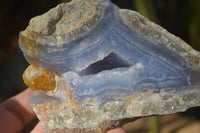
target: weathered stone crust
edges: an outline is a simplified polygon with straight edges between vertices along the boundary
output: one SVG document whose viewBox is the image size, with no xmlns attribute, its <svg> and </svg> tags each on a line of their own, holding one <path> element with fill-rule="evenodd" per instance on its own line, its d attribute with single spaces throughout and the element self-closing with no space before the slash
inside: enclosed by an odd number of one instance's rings
<svg viewBox="0 0 200 133">
<path fill-rule="evenodd" d="M 42 122 L 44 129 L 47 133 L 54 131 L 59 131 L 60 129 L 64 131 L 70 131 L 75 132 L 80 131 L 80 133 L 92 132 L 97 133 L 103 133 L 109 129 L 123 125 L 126 121 L 125 122 L 124 118 L 130 118 L 129 120 L 133 120 L 131 118 L 135 118 L 147 116 L 156 115 L 172 114 L 177 112 L 181 112 L 191 107 L 200 105 L 200 94 L 199 89 L 193 87 L 193 90 L 187 90 L 180 92 L 173 91 L 168 94 L 166 92 L 154 93 L 146 92 L 148 93 L 138 93 L 134 95 L 126 97 L 123 101 L 110 102 L 98 108 L 98 107 L 67 108 L 65 104 L 60 104 L 50 103 L 45 108 L 47 109 L 42 109 L 43 105 L 42 103 L 35 106 L 34 109 L 38 117 Z M 32 100 L 37 97 L 31 97 Z M 73 127 L 71 128 L 63 128 L 64 127 Z M 113 119 L 108 121 L 108 118 Z M 81 122 L 81 124 L 78 123 Z"/>
<path fill-rule="evenodd" d="M 139 118 L 125 118 L 121 120 L 114 120 L 116 121 L 112 120 L 104 121 L 105 122 L 101 123 L 97 129 L 71 129 L 67 128 L 61 129 L 55 129 L 50 132 L 51 133 L 105 133 L 109 130 L 119 127 L 121 127 L 125 124 L 129 122 L 132 122 L 138 119 Z"/>
<path fill-rule="evenodd" d="M 20 33 L 20 37 L 19 42 L 26 58 L 32 65 L 28 67 L 24 74 L 24 81 L 33 90 L 29 102 L 40 120 L 46 133 L 62 132 L 79 133 L 103 133 L 110 129 L 121 126 L 126 122 L 135 120 L 134 118 L 156 115 L 170 114 L 186 110 L 191 107 L 196 106 L 200 106 L 200 83 L 198 79 L 200 78 L 200 54 L 179 38 L 169 33 L 161 27 L 151 22 L 136 12 L 124 9 L 120 9 L 108 0 L 74 0 L 68 4 L 64 3 L 59 5 L 43 15 L 33 18 L 25 31 Z M 98 69 L 96 72 L 92 69 Z M 100 67 L 105 69 L 99 69 Z"/>
<path fill-rule="evenodd" d="M 42 15 L 38 16 L 35 17 L 31 19 L 29 25 L 23 33 L 20 33 L 21 37 L 20 41 L 22 41 L 21 43 L 22 45 L 24 41 L 28 40 L 32 40 L 34 41 L 34 45 L 37 46 L 38 44 L 43 45 L 47 44 L 50 45 L 55 45 L 62 46 L 63 43 L 66 43 L 76 39 L 76 38 L 92 29 L 99 21 L 102 17 L 104 13 L 105 8 L 107 7 L 108 3 L 106 0 L 93 0 L 73 0 L 72 2 L 59 4 L 58 6 L 50 10 L 46 13 Z"/>
<path fill-rule="evenodd" d="M 191 65 L 195 65 L 200 71 L 200 52 L 199 52 L 195 50 L 185 42 L 181 39 L 170 33 L 165 29 L 158 25 L 150 21 L 146 18 L 140 14 L 134 11 L 126 9 L 123 9 L 119 10 L 121 18 L 122 18 L 123 22 L 132 28 L 136 30 L 139 34 L 143 35 L 147 38 L 153 42 L 157 42 L 155 44 L 159 45 L 163 45 L 175 52 L 179 52 L 181 56 L 189 62 L 190 62 Z"/>
</svg>

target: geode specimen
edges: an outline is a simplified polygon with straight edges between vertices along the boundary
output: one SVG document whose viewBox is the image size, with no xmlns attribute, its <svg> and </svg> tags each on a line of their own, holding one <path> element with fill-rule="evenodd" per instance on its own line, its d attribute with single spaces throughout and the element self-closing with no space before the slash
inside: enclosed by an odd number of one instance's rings
<svg viewBox="0 0 200 133">
<path fill-rule="evenodd" d="M 30 103 L 43 125 L 45 132 L 82 132 L 80 133 L 89 132 L 99 133 L 118 126 L 123 123 L 125 119 L 154 115 L 169 114 L 186 110 L 191 107 L 200 105 L 200 54 L 179 38 L 169 33 L 164 29 L 148 20 L 136 12 L 124 9 L 120 9 L 109 0 L 73 0 L 72 2 L 61 4 L 42 15 L 31 19 L 30 23 L 26 30 L 20 33 L 19 43 L 24 55 L 31 65 L 27 69 L 23 75 L 24 81 L 33 91 L 30 98 Z"/>
</svg>

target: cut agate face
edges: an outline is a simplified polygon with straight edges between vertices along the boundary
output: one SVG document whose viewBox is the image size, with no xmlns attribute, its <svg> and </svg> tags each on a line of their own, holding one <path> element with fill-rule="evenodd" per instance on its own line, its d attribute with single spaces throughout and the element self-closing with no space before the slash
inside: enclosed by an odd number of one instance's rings
<svg viewBox="0 0 200 133">
<path fill-rule="evenodd" d="M 158 115 L 169 114 L 184 111 L 189 108 L 200 105 L 200 54 L 179 38 L 169 33 L 164 29 L 145 18 L 138 13 L 133 11 L 119 8 L 108 0 L 73 0 L 72 2 L 61 4 L 42 15 L 31 19 L 29 25 L 25 31 L 20 32 L 19 43 L 24 55 L 31 65 L 27 69 L 23 75 L 24 81 L 33 91 L 31 95 L 29 103 L 33 108 L 41 122 L 46 133 L 63 132 L 89 132 L 100 133 L 121 125 L 128 119 L 154 115 Z"/>
</svg>

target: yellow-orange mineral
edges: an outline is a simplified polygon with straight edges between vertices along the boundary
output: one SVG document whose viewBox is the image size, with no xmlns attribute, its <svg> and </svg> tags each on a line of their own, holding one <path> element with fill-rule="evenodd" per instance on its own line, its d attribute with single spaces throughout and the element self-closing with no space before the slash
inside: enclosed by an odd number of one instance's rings
<svg viewBox="0 0 200 133">
<path fill-rule="evenodd" d="M 23 75 L 23 79 L 26 85 L 30 87 L 33 90 L 41 90 L 45 92 L 52 91 L 54 90 L 56 85 L 55 76 L 53 73 L 36 66 L 32 65 L 30 65 L 26 70 Z"/>
<path fill-rule="evenodd" d="M 24 31 L 20 32 L 19 41 L 19 45 L 28 62 L 33 65 L 28 67 L 23 76 L 26 84 L 33 90 L 30 96 L 29 102 L 42 124 L 45 133 L 106 133 L 109 129 L 121 126 L 125 123 L 140 118 L 155 115 L 159 115 L 172 114 L 178 112 L 182 112 L 191 107 L 200 106 L 200 52 L 195 50 L 182 40 L 166 31 L 165 29 L 155 24 L 135 11 L 120 8 L 113 4 L 111 0 L 73 0 L 68 3 L 63 3 L 43 14 L 35 17 L 30 20 L 29 25 Z"/>
</svg>

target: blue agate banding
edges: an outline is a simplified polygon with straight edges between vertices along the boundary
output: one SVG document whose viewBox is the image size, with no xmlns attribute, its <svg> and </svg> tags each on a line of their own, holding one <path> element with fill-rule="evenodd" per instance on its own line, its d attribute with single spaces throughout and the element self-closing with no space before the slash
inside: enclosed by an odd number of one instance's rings
<svg viewBox="0 0 200 133">
<path fill-rule="evenodd" d="M 152 41 L 151 39 L 140 33 L 125 22 L 119 8 L 109 1 L 104 0 L 105 3 L 104 12 L 94 26 L 86 32 L 81 34 L 74 40 L 64 42 L 58 45 L 57 44 L 53 45 L 39 42 L 37 46 L 40 50 L 39 54 L 34 51 L 24 49 L 24 44 L 20 44 L 21 49 L 23 50 L 24 54 L 28 61 L 36 60 L 37 65 L 50 71 L 57 72 L 63 75 L 66 80 L 67 86 L 72 89 L 73 99 L 79 103 L 90 96 L 91 99 L 105 101 L 126 96 L 135 92 L 144 92 L 148 91 L 155 92 L 159 92 L 163 90 L 167 91 L 172 90 L 180 91 L 183 86 L 189 86 L 197 83 L 196 78 L 200 76 L 199 71 L 194 67 L 181 55 L 164 44 Z"/>
<path fill-rule="evenodd" d="M 26 84 L 33 90 L 31 94 L 29 102 L 40 120 L 46 133 L 55 132 L 76 132 L 86 133 L 90 132 L 99 133 L 103 133 L 112 127 L 121 126 L 121 122 L 126 118 L 135 118 L 147 116 L 169 114 L 184 111 L 191 107 L 200 106 L 200 52 L 195 50 L 179 38 L 171 34 L 164 29 L 145 18 L 136 12 L 125 9 L 121 9 L 115 5 L 109 0 L 73 0 L 69 3 L 63 3 L 45 13 L 45 14 L 32 18 L 28 26 L 25 31 L 20 32 L 19 43 L 25 57 L 31 65 L 25 71 L 23 77 Z"/>
</svg>

